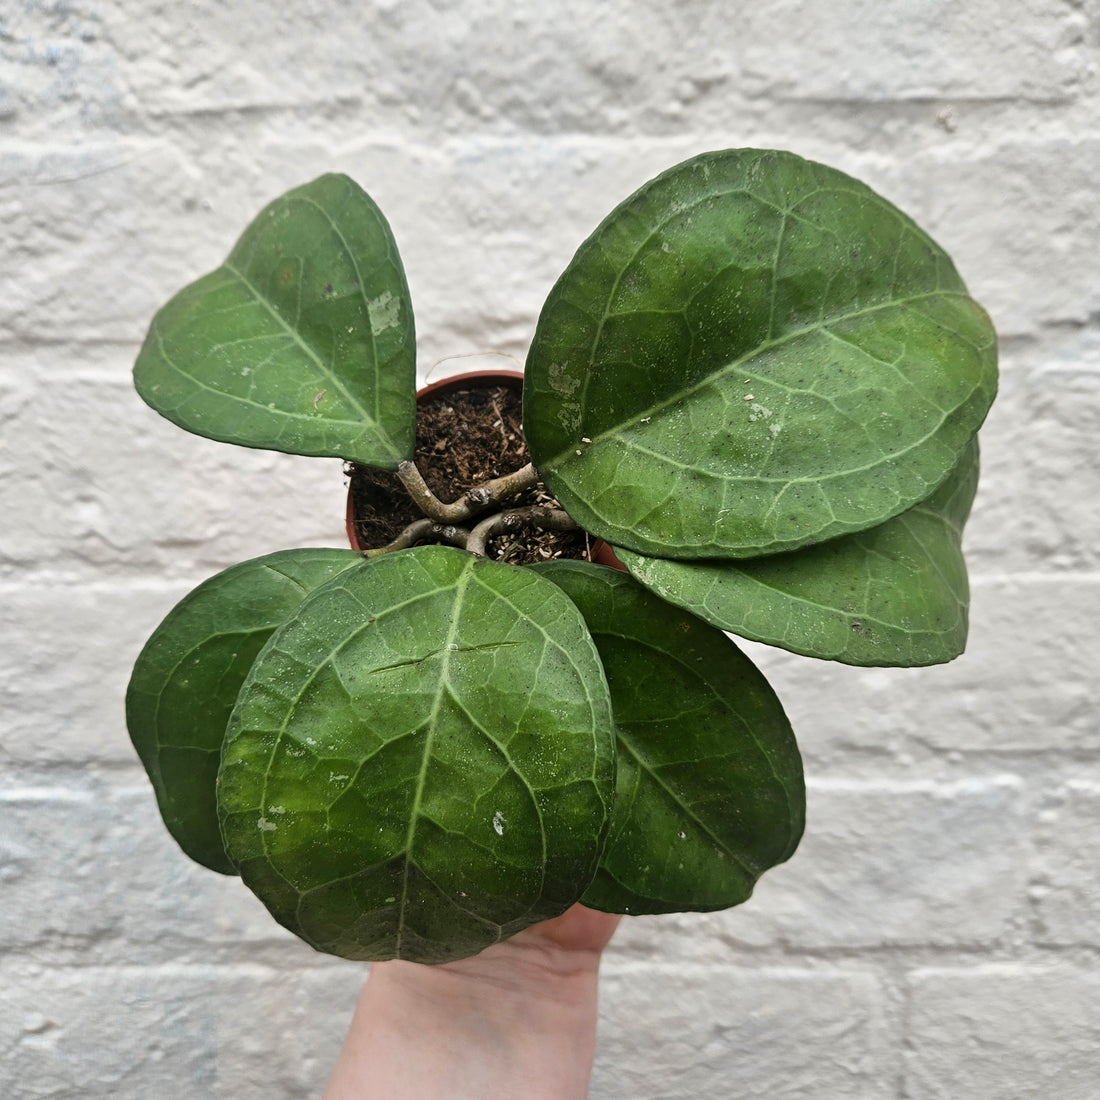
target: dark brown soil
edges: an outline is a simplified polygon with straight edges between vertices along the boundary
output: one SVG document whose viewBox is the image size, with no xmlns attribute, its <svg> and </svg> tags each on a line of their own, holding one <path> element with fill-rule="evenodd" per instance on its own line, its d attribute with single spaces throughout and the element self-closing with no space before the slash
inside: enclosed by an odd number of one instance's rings
<svg viewBox="0 0 1100 1100">
<path fill-rule="evenodd" d="M 450 503 L 476 485 L 522 468 L 530 461 L 521 426 L 521 398 L 518 389 L 500 386 L 431 395 L 418 405 L 415 463 L 437 499 Z M 392 541 L 411 523 L 423 517 L 395 473 L 349 464 L 357 532 L 363 547 L 380 547 Z M 585 558 L 590 539 L 582 532 L 554 532 L 520 528 L 490 541 L 489 557 L 514 564 L 529 564 L 554 558 Z M 533 504 L 558 505 L 541 485 L 517 499 L 515 506 Z"/>
</svg>

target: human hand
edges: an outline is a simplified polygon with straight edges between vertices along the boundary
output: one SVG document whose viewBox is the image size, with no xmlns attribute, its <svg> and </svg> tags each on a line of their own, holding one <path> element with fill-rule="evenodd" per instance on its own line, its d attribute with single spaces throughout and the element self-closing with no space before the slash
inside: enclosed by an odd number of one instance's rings
<svg viewBox="0 0 1100 1100">
<path fill-rule="evenodd" d="M 559 917 L 535 925 L 472 957 L 436 966 L 397 961 L 374 963 L 323 1100 L 357 1100 L 368 1097 L 389 1100 L 457 1100 L 520 1096 L 538 1100 L 582 1100 L 586 1097 L 595 1047 L 598 963 L 621 918 L 575 905 Z"/>
</svg>

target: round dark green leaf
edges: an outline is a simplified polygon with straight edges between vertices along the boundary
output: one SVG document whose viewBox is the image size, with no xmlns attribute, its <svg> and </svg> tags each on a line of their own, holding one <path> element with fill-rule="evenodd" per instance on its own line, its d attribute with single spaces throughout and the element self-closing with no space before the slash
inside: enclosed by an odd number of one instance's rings
<svg viewBox="0 0 1100 1100">
<path fill-rule="evenodd" d="M 634 914 L 727 908 L 748 898 L 758 877 L 768 868 L 791 857 L 804 827 L 805 795 L 800 757 L 787 717 L 763 676 L 723 633 L 655 597 L 622 572 L 584 563 L 561 561 L 534 567 L 562 587 L 582 611 L 598 648 L 610 688 L 617 738 L 616 800 L 609 837 L 598 872 L 581 901 L 601 910 Z"/>
<path fill-rule="evenodd" d="M 144 647 L 134 667 L 126 695 L 126 716 L 131 739 L 152 781 L 160 811 L 171 834 L 191 858 L 215 871 L 236 874 L 222 844 L 216 805 L 216 777 L 228 718 L 253 660 L 274 629 L 290 617 L 307 593 L 361 559 L 357 553 L 341 550 L 305 549 L 279 552 L 234 566 L 198 586 L 168 614 Z"/>
<path fill-rule="evenodd" d="M 594 874 L 610 815 L 614 778 L 614 738 L 607 687 L 594 644 L 575 605 L 544 577 L 446 547 L 426 546 L 371 559 L 316 591 L 272 638 L 252 668 L 231 719 L 219 779 L 219 804 L 226 847 L 245 880 L 280 922 L 320 950 L 355 959 L 398 958 L 435 963 L 469 955 L 537 921 L 557 915 L 579 898 Z"/>
<path fill-rule="evenodd" d="M 930 498 L 878 527 L 798 551 L 745 561 L 677 561 L 646 558 L 625 550 L 616 552 L 633 575 L 664 599 L 688 609 L 719 628 L 802 654 L 857 665 L 921 666 L 950 661 L 963 652 L 967 638 L 969 590 L 961 539 L 978 481 L 978 448 L 976 438 L 949 479 Z"/>
<path fill-rule="evenodd" d="M 583 527 L 613 544 L 655 557 L 728 558 L 779 552 L 875 526 L 924 499 L 951 471 L 986 414 L 996 387 L 996 340 L 989 318 L 969 295 L 947 254 L 906 216 L 863 184 L 833 169 L 778 151 L 736 150 L 702 155 L 655 178 L 613 212 L 580 249 L 544 305 L 526 368 L 523 423 L 535 463 L 558 500 Z"/>
<path fill-rule="evenodd" d="M 390 228 L 371 198 L 346 176 L 332 174 L 291 191 L 265 208 L 246 230 L 223 265 L 179 292 L 155 316 L 133 371 L 138 392 L 155 410 L 189 431 L 218 440 L 299 454 L 333 456 L 391 469 L 412 454 L 415 416 L 415 347 L 413 317 L 404 273 Z"/>
</svg>

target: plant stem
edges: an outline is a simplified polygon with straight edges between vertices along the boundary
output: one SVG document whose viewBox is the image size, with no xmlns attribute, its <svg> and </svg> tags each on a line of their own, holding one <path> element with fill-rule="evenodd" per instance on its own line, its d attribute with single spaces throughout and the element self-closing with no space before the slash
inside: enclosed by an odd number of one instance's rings
<svg viewBox="0 0 1100 1100">
<path fill-rule="evenodd" d="M 382 547 L 364 550 L 362 554 L 368 558 L 378 556 L 398 550 L 407 548 L 424 539 L 438 539 L 452 545 L 464 547 L 467 543 L 471 533 L 466 529 L 449 524 L 440 524 L 429 518 L 413 521 L 390 543 Z"/>
<path fill-rule="evenodd" d="M 532 463 L 518 470 L 470 489 L 457 501 L 448 504 L 440 501 L 432 492 L 413 461 L 407 460 L 399 465 L 396 472 L 411 497 L 423 513 L 433 521 L 443 524 L 459 523 L 494 506 L 507 502 L 538 483 L 538 475 Z"/>
<path fill-rule="evenodd" d="M 579 529 L 578 525 L 565 511 L 537 505 L 494 514 L 478 524 L 472 529 L 466 542 L 466 549 L 481 556 L 487 556 L 487 543 L 493 537 L 503 532 L 523 526 L 533 526 L 543 529 L 566 531 Z"/>
</svg>

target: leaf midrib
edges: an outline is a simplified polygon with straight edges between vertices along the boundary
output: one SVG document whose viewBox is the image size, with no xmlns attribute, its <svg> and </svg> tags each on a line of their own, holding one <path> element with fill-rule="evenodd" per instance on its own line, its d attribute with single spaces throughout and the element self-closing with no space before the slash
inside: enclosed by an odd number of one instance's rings
<svg viewBox="0 0 1100 1100">
<path fill-rule="evenodd" d="M 621 726 L 616 725 L 617 740 L 621 746 L 627 750 L 650 779 L 665 795 L 671 802 L 679 808 L 693 825 L 707 837 L 754 881 L 758 878 L 762 872 L 751 867 L 742 856 L 732 850 L 728 843 L 715 834 L 712 830 L 657 773 L 656 768 L 637 748 Z"/>
<path fill-rule="evenodd" d="M 737 358 L 726 363 L 697 381 L 643 410 L 638 411 L 594 436 L 585 446 L 592 447 L 607 440 L 619 439 L 628 428 L 641 421 L 654 416 L 734 373 L 745 373 L 744 364 L 763 354 L 801 337 L 819 332 L 829 333 L 830 327 L 885 310 L 908 306 L 919 301 L 947 296 L 969 301 L 969 296 L 962 292 L 937 290 L 896 299 L 829 317 L 789 331 L 778 337 L 764 341 Z M 566 446 L 541 465 L 545 468 L 561 467 L 575 457 L 576 442 Z M 595 359 L 595 345 L 589 363 Z"/>
<path fill-rule="evenodd" d="M 410 870 L 417 826 L 443 698 L 450 687 L 448 674 L 462 609 L 462 605 L 469 585 L 475 558 L 465 564 L 455 584 L 456 591 L 446 639 L 439 654 L 441 658 L 437 688 L 428 720 L 420 770 L 417 777 L 405 843 L 400 896 L 397 909 L 397 927 L 394 946 L 394 958 L 402 958 L 402 943 L 406 927 Z"/>
<path fill-rule="evenodd" d="M 376 335 L 370 316 L 370 301 L 366 292 L 366 283 L 360 268 L 358 256 L 336 221 L 323 206 L 307 196 L 299 194 L 297 199 L 314 208 L 330 226 L 331 230 L 338 239 L 355 273 L 357 287 L 366 312 L 368 321 L 367 328 L 371 343 L 371 356 L 375 381 L 374 389 L 375 407 L 371 419 L 374 424 L 380 424 L 378 412 L 379 390 L 378 384 L 379 367 Z"/>
<path fill-rule="evenodd" d="M 245 288 L 299 347 L 314 363 L 323 376 L 328 380 L 341 392 L 352 407 L 359 411 L 370 426 L 377 430 L 380 426 L 376 416 L 369 412 L 357 397 L 349 391 L 333 368 L 322 360 L 314 348 L 305 341 L 296 328 L 292 326 L 241 270 L 228 260 L 222 265 L 240 281 Z"/>
</svg>

